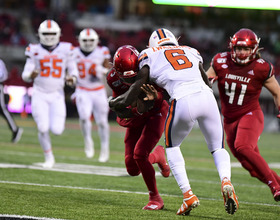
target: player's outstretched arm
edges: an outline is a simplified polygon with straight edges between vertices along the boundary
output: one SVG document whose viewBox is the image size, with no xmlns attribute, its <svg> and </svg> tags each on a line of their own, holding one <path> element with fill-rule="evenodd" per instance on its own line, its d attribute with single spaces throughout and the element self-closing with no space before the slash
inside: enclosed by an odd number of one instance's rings
<svg viewBox="0 0 280 220">
<path fill-rule="evenodd" d="M 274 102 L 276 106 L 278 109 L 278 113 L 277 118 L 279 118 L 280 120 L 280 88 L 279 84 L 276 79 L 274 75 L 273 76 L 266 80 L 265 84 L 264 82 L 264 87 L 266 87 L 270 92 L 273 96 L 274 100 Z"/>
<path fill-rule="evenodd" d="M 116 98 L 109 101 L 109 105 L 111 109 L 113 109 L 117 110 L 122 109 L 130 105 L 136 100 L 138 99 L 138 97 L 142 90 L 141 91 L 141 86 L 146 83 L 148 82 L 149 76 L 149 67 L 147 66 L 145 66 L 141 68 L 136 77 L 136 79 L 134 83 L 132 84 L 127 92 L 121 95 Z"/>
</svg>

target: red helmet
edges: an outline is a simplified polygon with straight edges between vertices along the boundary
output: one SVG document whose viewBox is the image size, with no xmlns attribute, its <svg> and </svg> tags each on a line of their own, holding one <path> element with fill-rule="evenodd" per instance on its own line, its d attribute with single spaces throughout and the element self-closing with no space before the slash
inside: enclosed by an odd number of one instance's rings
<svg viewBox="0 0 280 220">
<path fill-rule="evenodd" d="M 259 46 L 260 38 L 258 38 L 256 34 L 251 30 L 249 29 L 244 28 L 242 29 L 241 29 L 233 35 L 234 36 L 230 38 L 230 41 L 229 46 L 231 50 L 231 57 L 233 61 L 239 64 L 243 64 L 243 65 L 248 63 L 254 59 L 256 58 L 256 54 L 258 50 Z M 241 55 L 237 56 L 235 49 L 235 47 L 249 47 L 253 49 L 249 55 Z"/>
<path fill-rule="evenodd" d="M 137 49 L 130 45 L 125 45 L 121 47 L 119 47 L 114 56 L 113 61 L 113 66 L 120 78 L 121 78 L 125 81 L 129 81 L 128 77 L 129 78 L 133 78 L 135 76 L 136 76 L 138 69 L 138 57 L 139 53 L 137 50 Z"/>
</svg>

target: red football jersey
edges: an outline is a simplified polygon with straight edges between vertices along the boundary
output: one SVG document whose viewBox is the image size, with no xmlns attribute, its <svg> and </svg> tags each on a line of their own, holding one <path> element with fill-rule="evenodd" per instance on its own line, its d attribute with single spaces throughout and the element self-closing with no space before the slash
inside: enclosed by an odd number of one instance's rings
<svg viewBox="0 0 280 220">
<path fill-rule="evenodd" d="M 163 90 L 159 87 L 155 85 L 153 85 L 156 89 L 158 92 L 158 97 L 155 101 L 154 106 L 151 110 L 133 118 L 121 118 L 117 117 L 117 121 L 121 126 L 126 127 L 136 127 L 146 122 L 149 118 L 155 114 L 162 113 L 165 115 L 167 114 L 169 106 L 167 102 L 163 99 Z M 112 90 L 113 92 L 113 97 L 116 97 L 126 92 L 129 88 L 129 86 L 123 83 L 120 79 L 118 75 L 113 68 L 107 75 L 107 83 Z"/>
<path fill-rule="evenodd" d="M 269 63 L 262 58 L 256 59 L 247 65 L 239 65 L 232 61 L 231 56 L 229 52 L 223 52 L 225 53 L 220 53 L 215 56 L 212 61 L 211 64 L 215 71 L 218 77 L 218 87 L 220 95 L 221 103 L 221 110 L 223 115 L 228 122 L 233 121 L 237 119 L 243 115 L 248 113 L 253 110 L 260 108 L 259 102 L 259 98 L 264 82 L 274 74 L 274 70 L 273 65 Z"/>
</svg>

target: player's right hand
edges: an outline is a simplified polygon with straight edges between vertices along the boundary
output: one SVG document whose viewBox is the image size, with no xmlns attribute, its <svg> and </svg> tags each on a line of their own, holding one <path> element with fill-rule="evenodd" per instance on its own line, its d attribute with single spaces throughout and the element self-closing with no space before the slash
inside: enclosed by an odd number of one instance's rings
<svg viewBox="0 0 280 220">
<path fill-rule="evenodd" d="M 214 82 L 218 79 L 218 76 L 214 76 L 216 77 L 209 77 L 208 79 L 210 83 L 211 87 L 212 86 Z"/>
<path fill-rule="evenodd" d="M 38 70 L 34 70 L 31 74 L 30 77 L 32 80 L 36 78 L 39 74 L 39 71 Z"/>
<path fill-rule="evenodd" d="M 278 106 L 278 113 L 277 118 L 280 119 L 280 106 Z"/>
</svg>

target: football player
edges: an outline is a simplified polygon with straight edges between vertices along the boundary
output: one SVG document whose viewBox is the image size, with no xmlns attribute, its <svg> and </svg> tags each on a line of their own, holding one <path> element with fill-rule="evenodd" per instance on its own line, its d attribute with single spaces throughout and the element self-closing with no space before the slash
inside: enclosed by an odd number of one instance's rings
<svg viewBox="0 0 280 220">
<path fill-rule="evenodd" d="M 169 112 L 165 124 L 165 140 L 167 157 L 172 173 L 176 180 L 183 194 L 183 203 L 177 212 L 177 215 L 188 215 L 192 209 L 199 205 L 199 201 L 196 195 L 192 191 L 185 168 L 185 162 L 180 148 L 181 144 L 185 138 L 191 131 L 196 121 L 204 135 L 208 148 L 212 155 L 219 174 L 222 185 L 221 189 L 224 200 L 224 204 L 226 211 L 230 214 L 234 214 L 238 208 L 238 203 L 236 194 L 230 180 L 231 174 L 230 157 L 223 144 L 223 130 L 219 110 L 212 90 L 210 89 L 208 79 L 202 66 L 203 60 L 197 50 L 188 46 L 180 46 L 173 33 L 166 29 L 162 28 L 154 31 L 151 35 L 149 41 L 149 48 L 142 51 L 139 57 L 139 71 L 135 82 L 130 88 L 129 92 L 110 101 L 109 105 L 115 108 L 122 108 L 131 104 L 141 91 L 141 86 L 149 81 L 153 82 L 160 87 L 166 90 L 170 97 L 170 103 Z"/>
<path fill-rule="evenodd" d="M 244 168 L 248 170 L 252 177 L 255 177 L 264 183 L 268 185 L 276 201 L 280 201 L 280 178 L 275 171 L 271 170 L 259 151 L 257 142 L 264 128 L 264 117 L 259 102 L 259 97 L 263 86 L 267 88 L 271 93 L 274 99 L 276 107 L 279 111 L 277 118 L 280 118 L 280 86 L 275 78 L 273 65 L 260 57 L 259 48 L 260 39 L 251 29 L 242 28 L 233 35 L 230 39 L 230 52 L 217 53 L 212 60 L 211 65 L 207 72 L 208 78 L 217 79 L 221 103 L 221 110 L 224 117 L 224 128 L 226 133 L 227 143 L 233 155 L 237 158 Z"/>
<path fill-rule="evenodd" d="M 109 128 L 108 117 L 109 109 L 106 90 L 104 84 L 105 76 L 110 66 L 109 62 L 111 57 L 108 47 L 102 46 L 98 46 L 99 37 L 95 30 L 88 28 L 81 31 L 78 38 L 80 47 L 75 48 L 74 53 L 74 58 L 77 64 L 79 72 L 76 88 L 74 95 L 77 108 L 80 120 L 80 124 L 83 136 L 84 137 L 85 153 L 88 158 L 92 158 L 94 155 L 94 143 L 92 137 L 92 128 L 91 115 L 93 115 L 98 128 L 98 131 L 101 144 L 101 149 L 99 157 L 99 162 L 106 162 L 109 158 Z"/>
<path fill-rule="evenodd" d="M 0 113 L 2 114 L 4 118 L 7 122 L 9 127 L 12 132 L 12 141 L 13 143 L 17 143 L 21 138 L 23 131 L 23 129 L 18 127 L 12 116 L 8 110 L 5 102 L 4 89 L 4 87 L 2 83 L 3 82 L 8 79 L 8 72 L 5 64 L 0 58 Z"/>
<path fill-rule="evenodd" d="M 142 97 L 134 99 L 136 100 L 130 107 L 126 108 L 115 110 L 118 116 L 117 121 L 121 126 L 126 127 L 126 132 L 124 141 L 125 145 L 125 163 L 128 174 L 132 176 L 138 176 L 141 172 L 149 192 L 149 201 L 147 205 L 142 208 L 146 210 L 161 210 L 164 205 L 163 201 L 158 191 L 156 184 L 155 171 L 152 164 L 157 163 L 161 172 L 164 177 L 168 177 L 170 173 L 170 169 L 166 161 L 164 149 L 161 145 L 156 146 L 162 135 L 164 128 L 164 124 L 168 109 L 168 104 L 163 98 L 163 90 L 155 86 L 149 85 L 144 85 Z M 138 56 L 139 52 L 132 46 L 126 45 L 119 48 L 114 55 L 113 64 L 113 68 L 107 75 L 107 82 L 113 91 L 113 97 L 115 98 L 129 90 L 137 75 L 138 67 Z M 148 95 L 146 98 L 144 94 Z"/>
<path fill-rule="evenodd" d="M 49 134 L 49 130 L 56 135 L 60 135 L 64 131 L 66 115 L 66 110 L 64 90 L 65 80 L 68 85 L 74 85 L 78 76 L 78 71 L 77 66 L 73 58 L 73 46 L 69 43 L 60 41 L 61 30 L 58 24 L 53 20 L 45 20 L 39 25 L 38 32 L 40 43 L 36 44 L 29 44 L 25 51 L 26 61 L 22 75 L 23 80 L 27 82 L 33 81 L 32 100 L 31 99 L 32 115 L 37 125 L 39 142 L 44 152 L 45 160 L 42 167 L 51 168 L 55 163 L 55 159 L 53 154 L 51 142 Z M 66 68 L 68 73 L 66 76 Z"/>
</svg>

